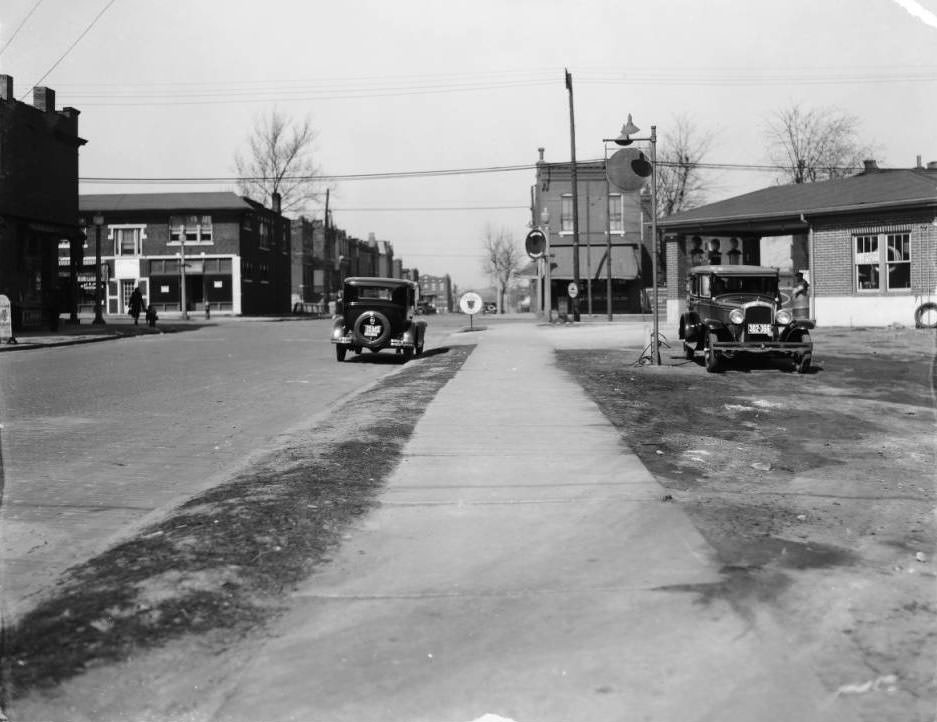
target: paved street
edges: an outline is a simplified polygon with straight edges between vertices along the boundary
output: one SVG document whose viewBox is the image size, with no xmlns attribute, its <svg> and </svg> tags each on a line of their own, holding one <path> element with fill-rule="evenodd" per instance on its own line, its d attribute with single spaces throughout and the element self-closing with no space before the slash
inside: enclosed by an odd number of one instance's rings
<svg viewBox="0 0 937 722">
<path fill-rule="evenodd" d="M 53 581 L 62 570 L 95 552 L 171 504 L 218 482 L 276 442 L 278 435 L 298 425 L 306 425 L 341 399 L 399 368 L 393 355 L 362 359 L 360 363 L 337 364 L 328 338 L 329 320 L 275 321 L 221 319 L 214 325 L 194 331 L 0 354 L 0 399 L 5 487 L 3 494 L 3 600 L 6 614 L 17 616 L 28 596 Z"/>
</svg>

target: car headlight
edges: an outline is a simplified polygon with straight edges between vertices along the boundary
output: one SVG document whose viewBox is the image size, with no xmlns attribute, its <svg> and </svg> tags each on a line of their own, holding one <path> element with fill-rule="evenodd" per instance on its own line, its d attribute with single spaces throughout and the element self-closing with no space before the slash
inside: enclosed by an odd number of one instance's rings
<svg viewBox="0 0 937 722">
<path fill-rule="evenodd" d="M 777 311 L 775 318 L 777 324 L 782 325 L 786 325 L 790 324 L 792 320 L 792 316 L 790 312 L 786 309 L 782 309 Z"/>
<path fill-rule="evenodd" d="M 730 311 L 729 318 L 730 322 L 734 324 L 743 324 L 745 316 L 742 310 L 737 308 Z"/>
</svg>

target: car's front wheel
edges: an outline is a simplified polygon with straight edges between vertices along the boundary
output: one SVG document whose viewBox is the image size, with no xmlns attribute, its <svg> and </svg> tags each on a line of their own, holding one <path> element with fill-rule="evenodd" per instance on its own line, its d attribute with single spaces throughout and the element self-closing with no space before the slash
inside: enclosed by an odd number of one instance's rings
<svg viewBox="0 0 937 722">
<path fill-rule="evenodd" d="M 338 362 L 343 362 L 345 359 L 347 351 L 347 346 L 340 344 L 336 344 L 335 348 L 336 350 L 336 358 Z"/>
<path fill-rule="evenodd" d="M 686 359 L 692 361 L 695 357 L 696 349 L 696 345 L 688 343 L 685 340 L 683 344 L 684 354 Z"/>
<path fill-rule="evenodd" d="M 713 334 L 707 333 L 705 342 L 704 355 L 706 370 L 711 373 L 715 373 L 720 371 L 722 365 L 720 356 L 713 347 Z"/>
</svg>

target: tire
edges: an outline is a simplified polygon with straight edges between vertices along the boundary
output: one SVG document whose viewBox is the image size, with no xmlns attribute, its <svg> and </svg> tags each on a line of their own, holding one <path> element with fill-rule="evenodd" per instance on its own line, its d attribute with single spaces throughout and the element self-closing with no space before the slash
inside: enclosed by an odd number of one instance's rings
<svg viewBox="0 0 937 722">
<path fill-rule="evenodd" d="M 347 351 L 347 346 L 340 344 L 336 344 L 336 358 L 338 362 L 343 362 L 345 359 Z"/>
<path fill-rule="evenodd" d="M 718 373 L 721 369 L 721 359 L 718 353 L 712 347 L 713 338 L 711 333 L 707 333 L 706 335 L 704 351 L 704 358 L 706 370 L 711 373 Z"/>
<path fill-rule="evenodd" d="M 402 349 L 403 354 L 405 362 L 411 360 L 414 355 L 414 349 L 411 347 L 407 347 Z"/>
<path fill-rule="evenodd" d="M 357 342 L 373 351 L 382 347 L 387 341 L 390 336 L 392 330 L 390 322 L 387 316 L 380 312 L 365 312 L 354 322 L 354 335 Z M 375 320 L 375 322 L 381 326 L 381 330 L 377 337 L 368 337 L 364 335 L 363 330 L 366 324 L 372 316 Z"/>
<path fill-rule="evenodd" d="M 812 357 L 811 353 L 808 352 L 798 356 L 795 360 L 795 368 L 798 374 L 805 374 L 809 372 L 811 367 Z"/>
<path fill-rule="evenodd" d="M 916 328 L 937 328 L 937 303 L 929 302 L 921 305 L 917 309 L 914 316 Z"/>
<path fill-rule="evenodd" d="M 691 345 L 684 341 L 683 345 L 684 353 L 685 358 L 690 361 L 694 360 L 695 356 L 696 349 L 695 345 Z"/>
</svg>

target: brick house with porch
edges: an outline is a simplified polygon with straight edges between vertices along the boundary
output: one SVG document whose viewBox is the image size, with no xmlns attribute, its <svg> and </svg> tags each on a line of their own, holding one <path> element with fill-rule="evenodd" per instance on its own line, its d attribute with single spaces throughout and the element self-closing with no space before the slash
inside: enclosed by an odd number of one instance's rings
<svg viewBox="0 0 937 722">
<path fill-rule="evenodd" d="M 739 246 L 745 262 L 780 267 L 786 280 L 800 270 L 810 281 L 810 314 L 822 326 L 856 326 L 913 325 L 919 307 L 937 301 L 937 162 L 908 169 L 884 169 L 867 160 L 865 170 L 856 176 L 814 183 L 770 187 L 686 211 L 660 220 L 667 256 L 667 321 L 676 324 L 682 311 L 686 271 L 700 256 L 695 250 L 701 246 L 709 263 L 711 254 L 718 254 L 719 262 L 728 263 L 730 246 Z"/>
</svg>

